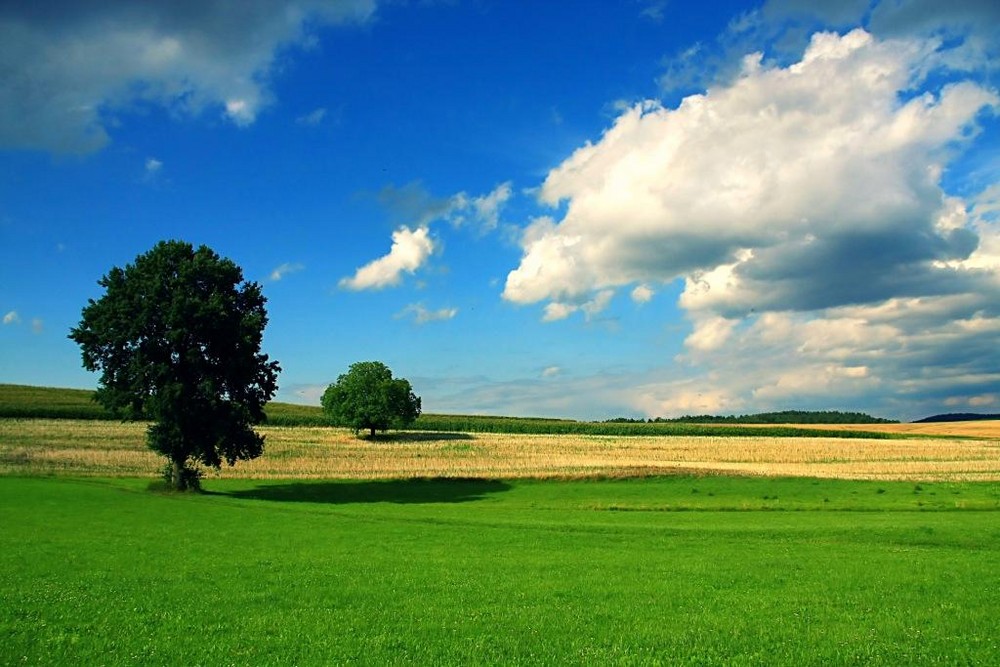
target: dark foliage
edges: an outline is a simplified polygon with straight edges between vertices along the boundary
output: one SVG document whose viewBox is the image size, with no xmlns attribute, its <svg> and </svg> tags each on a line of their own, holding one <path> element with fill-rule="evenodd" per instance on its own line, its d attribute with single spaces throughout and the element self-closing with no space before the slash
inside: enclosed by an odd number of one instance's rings
<svg viewBox="0 0 1000 667">
<path fill-rule="evenodd" d="M 953 422 L 964 421 L 1000 420 L 1000 414 L 959 413 L 946 413 L 932 416 L 917 420 L 913 423 Z"/>
<path fill-rule="evenodd" d="M 85 369 L 101 373 L 95 399 L 111 413 L 125 419 L 148 419 L 154 422 L 148 429 L 148 445 L 172 463 L 174 485 L 180 489 L 189 461 L 215 467 L 257 457 L 263 452 L 264 439 L 250 427 L 266 418 L 262 407 L 274 395 L 280 366 L 259 351 L 266 322 L 265 300 L 258 283 L 244 282 L 241 268 L 203 245 L 197 249 L 182 241 L 161 242 L 123 269 L 114 266 L 99 282 L 106 294 L 85 306 L 80 324 L 68 336 L 80 345 Z"/>
<path fill-rule="evenodd" d="M 864 413 L 833 411 L 806 411 L 791 410 L 785 411 L 735 416 L 718 416 L 710 415 L 684 416 L 677 418 L 659 418 L 644 420 L 648 423 L 682 423 L 705 424 L 717 423 L 726 424 L 863 424 L 896 423 L 898 421 L 874 417 Z M 643 419 L 617 418 L 607 421 L 611 423 L 644 423 Z"/>
</svg>

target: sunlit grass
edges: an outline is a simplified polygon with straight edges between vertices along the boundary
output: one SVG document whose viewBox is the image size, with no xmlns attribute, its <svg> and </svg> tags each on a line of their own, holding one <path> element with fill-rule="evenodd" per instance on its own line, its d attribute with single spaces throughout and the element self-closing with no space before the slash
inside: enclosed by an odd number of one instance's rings
<svg viewBox="0 0 1000 667">
<path fill-rule="evenodd" d="M 148 493 L 146 479 L 1 478 L 0 495 L 0 664 L 106 665 L 557 664 L 835 665 L 994 664 L 1000 651 L 998 623 L 1000 548 L 997 485 L 677 476 L 662 478 L 593 481 L 405 480 L 386 481 L 210 480 L 205 495 Z"/>
</svg>

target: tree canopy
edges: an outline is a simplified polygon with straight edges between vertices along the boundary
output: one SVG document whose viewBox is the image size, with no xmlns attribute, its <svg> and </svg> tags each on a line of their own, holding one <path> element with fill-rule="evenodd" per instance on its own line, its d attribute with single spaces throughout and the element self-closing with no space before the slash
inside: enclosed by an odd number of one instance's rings
<svg viewBox="0 0 1000 667">
<path fill-rule="evenodd" d="M 391 370 L 381 362 L 367 361 L 352 364 L 347 373 L 340 375 L 336 382 L 328 386 L 321 399 L 323 409 L 339 425 L 352 428 L 356 433 L 367 429 L 372 437 L 377 430 L 385 431 L 391 428 L 400 428 L 410 424 L 421 414 L 421 399 L 414 394 L 408 380 L 401 378 L 393 378 Z"/>
<path fill-rule="evenodd" d="M 204 245 L 196 249 L 183 241 L 163 241 L 122 269 L 114 266 L 98 283 L 106 292 L 97 300 L 89 300 L 79 325 L 68 336 L 80 345 L 85 369 L 101 373 L 95 399 L 124 419 L 148 418 L 154 421 L 147 431 L 148 446 L 171 461 L 171 484 L 181 489 L 192 480 L 193 462 L 215 467 L 261 456 L 265 438 L 250 427 L 266 418 L 262 407 L 274 396 L 280 366 L 259 351 L 267 318 L 260 285 L 244 281 L 241 268 Z"/>
</svg>

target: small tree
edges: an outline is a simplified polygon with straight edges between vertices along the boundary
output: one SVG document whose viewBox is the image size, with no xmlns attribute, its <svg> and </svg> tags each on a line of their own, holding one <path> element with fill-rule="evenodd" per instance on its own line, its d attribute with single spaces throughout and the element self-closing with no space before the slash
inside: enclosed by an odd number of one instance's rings
<svg viewBox="0 0 1000 667">
<path fill-rule="evenodd" d="M 151 418 L 154 422 L 147 431 L 147 445 L 170 461 L 170 481 L 177 490 L 197 485 L 197 473 L 188 464 L 195 461 L 218 469 L 223 459 L 232 466 L 236 461 L 258 457 L 263 451 L 264 438 L 250 427 L 266 418 L 262 407 L 274 396 L 279 365 L 259 351 L 266 322 L 265 299 L 257 282 L 244 282 L 241 268 L 208 248 L 177 241 L 161 242 L 123 269 L 114 266 L 98 283 L 107 290 L 102 297 L 84 307 L 80 324 L 68 336 L 81 346 L 84 368 L 102 373 L 95 399 L 124 419 Z"/>
<path fill-rule="evenodd" d="M 410 383 L 405 379 L 392 377 L 391 370 L 379 361 L 353 363 L 347 373 L 340 375 L 336 383 L 329 385 L 322 397 L 321 401 L 324 411 L 331 416 L 338 425 L 350 427 L 356 432 L 367 429 L 373 438 L 376 430 L 385 431 L 391 427 L 400 428 L 410 424 L 421 414 L 421 399 L 413 394 Z"/>
</svg>

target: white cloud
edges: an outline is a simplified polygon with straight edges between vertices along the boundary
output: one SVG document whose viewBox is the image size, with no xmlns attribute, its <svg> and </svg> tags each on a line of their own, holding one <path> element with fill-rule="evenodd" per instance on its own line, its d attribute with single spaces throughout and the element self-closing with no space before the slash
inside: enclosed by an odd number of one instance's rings
<svg viewBox="0 0 1000 667">
<path fill-rule="evenodd" d="M 503 298 L 518 304 L 544 302 L 543 320 L 550 321 L 586 312 L 581 305 L 613 290 L 630 287 L 635 302 L 656 286 L 683 280 L 679 302 L 693 326 L 675 366 L 638 378 L 625 394 L 630 407 L 651 416 L 775 409 L 859 409 L 907 419 L 934 413 L 948 400 L 966 406 L 995 394 L 1000 372 L 986 363 L 1000 343 L 1000 191 L 993 182 L 967 201 L 945 188 L 943 176 L 965 147 L 979 141 L 979 117 L 1000 108 L 998 95 L 959 72 L 943 68 L 937 40 L 880 40 L 861 30 L 845 34 L 817 33 L 801 57 L 784 67 L 758 55 L 745 59 L 740 76 L 670 108 L 653 101 L 626 108 L 598 141 L 584 145 L 548 174 L 538 196 L 546 204 L 565 207 L 564 215 L 535 219 L 522 233 L 523 260 L 507 277 Z"/>
<path fill-rule="evenodd" d="M 559 376 L 562 372 L 561 367 L 557 366 L 551 366 L 544 368 L 541 374 L 541 378 L 553 378 Z"/>
<path fill-rule="evenodd" d="M 215 106 L 235 125 L 248 125 L 272 100 L 269 84 L 277 52 L 288 47 L 309 45 L 312 31 L 325 24 L 368 20 L 375 10 L 375 0 L 245 0 L 234 12 L 231 3 L 219 0 L 190 3 L 135 3 L 124 0 L 109 0 L 99 3 L 61 3 L 57 8 L 35 3 L 6 3 L 0 7 L 0 69 L 6 73 L 0 92 L 0 146 L 66 153 L 89 153 L 106 145 L 110 118 L 143 102 L 164 106 L 173 113 L 196 114 Z"/>
<path fill-rule="evenodd" d="M 309 126 L 317 126 L 323 121 L 327 114 L 327 108 L 317 108 L 311 112 L 303 115 L 296 118 L 296 122 L 300 125 Z"/>
<path fill-rule="evenodd" d="M 472 196 L 463 191 L 445 198 L 434 197 L 426 191 L 420 182 L 412 182 L 400 187 L 386 186 L 378 194 L 378 201 L 404 224 L 426 226 L 437 221 L 445 221 L 456 227 L 472 225 L 484 234 L 495 230 L 498 226 L 503 208 L 513 195 L 511 182 L 503 182 L 486 195 Z"/>
<path fill-rule="evenodd" d="M 609 305 L 614 295 L 614 290 L 602 290 L 595 295 L 593 299 L 586 302 L 580 307 L 584 313 L 588 321 L 592 319 L 604 311 Z"/>
<path fill-rule="evenodd" d="M 578 306 L 557 302 L 550 302 L 545 306 L 544 313 L 542 320 L 545 322 L 553 322 L 568 318 L 572 314 L 578 310 Z"/>
<path fill-rule="evenodd" d="M 935 59 L 941 66 L 955 70 L 986 73 L 990 76 L 1000 67 L 1000 39 L 996 27 L 1000 18 L 1000 4 L 991 0 L 957 0 L 950 2 L 935 0 L 766 0 L 762 5 L 743 12 L 732 19 L 726 29 L 713 40 L 704 40 L 677 52 L 663 61 L 663 73 L 659 80 L 664 94 L 671 95 L 728 85 L 741 74 L 741 61 L 745 54 L 761 50 L 766 51 L 768 64 L 786 65 L 798 59 L 818 26 L 841 31 L 861 26 L 879 39 L 898 38 L 927 38 L 941 40 L 942 46 Z"/>
<path fill-rule="evenodd" d="M 443 308 L 435 310 L 429 310 L 421 303 L 407 305 L 403 310 L 396 314 L 395 318 L 402 318 L 412 316 L 414 323 L 420 325 L 436 321 L 445 321 L 453 319 L 458 313 L 458 308 Z"/>
<path fill-rule="evenodd" d="M 281 281 L 286 275 L 300 271 L 305 268 L 303 264 L 299 263 L 283 263 L 274 269 L 269 276 L 269 280 L 274 281 Z"/>
<path fill-rule="evenodd" d="M 552 302 L 546 305 L 543 317 L 543 322 L 551 322 L 564 319 L 577 312 L 583 312 L 587 321 L 590 321 L 606 309 L 615 295 L 613 290 L 605 290 L 596 294 L 594 298 L 580 303 Z"/>
<path fill-rule="evenodd" d="M 2 317 L 2 324 L 5 326 L 19 326 L 22 322 L 22 318 L 16 310 L 10 310 Z M 42 333 L 44 329 L 44 323 L 42 319 L 36 317 L 31 320 L 30 324 L 33 333 L 38 334 Z"/>
<path fill-rule="evenodd" d="M 700 320 L 695 323 L 694 331 L 686 338 L 685 344 L 688 348 L 702 352 L 707 352 L 716 350 L 725 345 L 732 335 L 738 321 L 716 316 L 711 316 Z"/>
<path fill-rule="evenodd" d="M 633 301 L 638 304 L 648 303 L 655 295 L 655 291 L 649 286 L 645 284 L 640 284 L 633 289 L 630 296 Z"/>
<path fill-rule="evenodd" d="M 656 383 L 638 386 L 633 392 L 630 403 L 633 408 L 650 417 L 674 417 L 687 415 L 722 414 L 734 414 L 742 411 L 746 403 L 741 398 L 725 388 L 721 388 L 708 383 L 697 383 L 685 381 L 673 383 Z"/>
<path fill-rule="evenodd" d="M 473 222 L 482 234 L 492 231 L 498 226 L 502 209 L 512 195 L 511 182 L 502 183 L 484 196 L 471 197 L 463 191 L 446 198 L 435 198 L 418 182 L 412 182 L 402 187 L 386 186 L 378 194 L 378 200 L 394 217 L 408 221 L 393 234 L 393 245 L 389 254 L 360 268 L 352 278 L 345 278 L 340 281 L 340 287 L 357 290 L 383 287 L 399 284 L 402 272 L 414 273 L 437 248 L 430 235 L 429 229 L 432 223 L 443 221 L 459 227 Z M 418 228 L 414 232 L 408 222 L 415 222 Z"/>
<path fill-rule="evenodd" d="M 511 197 L 512 191 L 510 182 L 504 182 L 486 195 L 471 199 L 471 205 L 474 212 L 474 217 L 480 226 L 481 230 L 485 232 L 491 231 L 497 228 L 500 214 L 504 206 Z"/>
<path fill-rule="evenodd" d="M 582 147 L 546 177 L 539 197 L 547 204 L 568 203 L 562 220 L 538 219 L 524 232 L 522 264 L 508 275 L 503 297 L 518 304 L 547 300 L 565 304 L 587 300 L 591 294 L 626 285 L 663 283 L 686 276 L 685 307 L 730 316 L 775 308 L 814 309 L 853 303 L 877 302 L 894 295 L 964 291 L 981 277 L 938 270 L 935 261 L 967 259 L 976 246 L 976 233 L 967 226 L 944 230 L 935 227 L 942 214 L 956 205 L 940 186 L 941 171 L 982 110 L 999 105 L 997 95 L 969 81 L 958 81 L 904 100 L 900 95 L 916 84 L 933 54 L 932 44 L 915 41 L 880 42 L 861 30 L 842 35 L 818 33 L 799 62 L 785 68 L 763 66 L 756 59 L 732 85 L 687 98 L 674 110 L 649 101 L 626 110 L 597 143 Z"/>
<path fill-rule="evenodd" d="M 377 289 L 400 284 L 402 273 L 415 273 L 426 261 L 434 251 L 435 246 L 427 227 L 421 227 L 415 230 L 402 226 L 392 234 L 392 246 L 388 254 L 365 265 L 358 269 L 353 277 L 342 279 L 339 284 L 342 288 L 354 290 Z"/>
<path fill-rule="evenodd" d="M 674 372 L 699 373 L 703 378 L 696 382 L 700 392 L 724 391 L 732 408 L 741 409 L 750 405 L 756 411 L 772 409 L 857 409 L 906 420 L 941 412 L 947 400 L 967 406 L 972 397 L 991 394 L 1000 381 L 1000 372 L 985 362 L 1000 341 L 1000 309 L 996 305 L 996 295 L 972 294 L 926 298 L 892 299 L 881 304 L 832 308 L 817 312 L 770 312 L 741 320 L 698 323 Z M 685 386 L 670 382 L 652 382 L 650 393 L 666 407 L 677 392 L 687 392 Z M 723 344 L 701 344 L 701 336 L 710 340 L 711 325 L 732 326 Z"/>
</svg>

